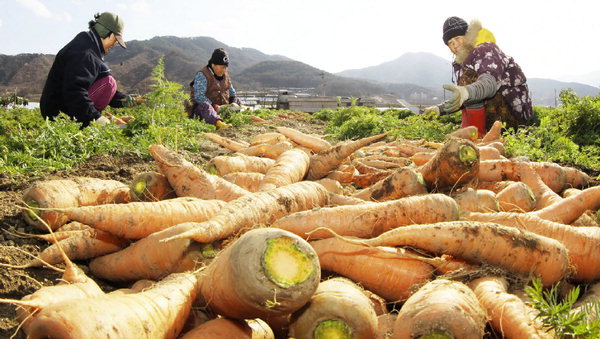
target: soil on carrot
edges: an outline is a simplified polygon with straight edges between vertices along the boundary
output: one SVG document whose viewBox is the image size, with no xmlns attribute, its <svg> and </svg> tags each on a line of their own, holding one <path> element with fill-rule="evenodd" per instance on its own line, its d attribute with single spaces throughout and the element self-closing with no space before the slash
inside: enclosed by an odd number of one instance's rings
<svg viewBox="0 0 600 339">
<path fill-rule="evenodd" d="M 157 170 L 154 160 L 148 155 L 144 157 L 132 154 L 118 157 L 107 155 L 95 155 L 84 163 L 69 171 L 60 171 L 51 173 L 41 178 L 33 178 L 23 183 L 15 184 L 6 175 L 0 174 L 0 263 L 18 266 L 27 264 L 33 258 L 26 253 L 36 254 L 49 245 L 45 242 L 25 235 L 28 233 L 40 233 L 40 231 L 26 224 L 21 214 L 21 198 L 25 189 L 38 180 L 62 179 L 76 177 L 90 177 L 116 180 L 129 184 L 138 173 Z M 0 267 L 0 298 L 19 299 L 34 292 L 43 286 L 57 285 L 62 274 L 58 271 L 48 268 L 12 268 Z M 222 130 L 217 133 L 232 139 L 248 141 L 251 137 L 261 133 L 274 132 L 273 126 L 283 126 L 295 128 L 306 133 L 324 135 L 325 126 L 322 122 L 307 119 L 308 115 L 303 113 L 291 113 L 271 118 L 272 125 L 254 125 Z M 16 306 L 0 302 L 0 338 L 26 338 L 22 331 L 17 331 L 19 325 L 16 319 Z M 206 165 L 210 159 L 218 155 L 228 154 L 232 152 L 207 140 L 200 139 L 202 150 L 196 154 L 185 154 L 188 160 L 200 166 Z M 108 292 L 125 286 L 118 286 L 96 279 L 102 289 Z M 86 261 L 79 261 L 75 263 L 87 273 L 89 272 Z"/>
</svg>

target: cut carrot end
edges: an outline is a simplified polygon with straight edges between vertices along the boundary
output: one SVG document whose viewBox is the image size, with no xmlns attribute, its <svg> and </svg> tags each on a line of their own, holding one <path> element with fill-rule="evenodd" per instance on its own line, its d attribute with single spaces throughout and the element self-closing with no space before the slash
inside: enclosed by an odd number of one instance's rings
<svg viewBox="0 0 600 339">
<path fill-rule="evenodd" d="M 217 251 L 216 251 L 214 246 L 213 243 L 206 243 L 201 245 L 201 252 L 203 257 L 208 259 L 209 258 L 214 258 L 216 255 Z"/>
<path fill-rule="evenodd" d="M 25 200 L 25 203 L 29 206 L 30 210 L 26 210 L 25 216 L 31 220 L 29 221 L 36 222 L 37 222 L 41 216 L 42 212 L 37 208 L 39 208 L 39 204 L 37 201 L 33 200 Z"/>
<path fill-rule="evenodd" d="M 217 175 L 220 176 L 220 175 L 216 166 L 213 165 L 208 168 L 207 172 L 213 175 Z"/>
<path fill-rule="evenodd" d="M 342 339 L 347 339 L 352 338 L 352 331 L 350 327 L 343 321 L 339 319 L 330 319 L 319 322 L 314 331 L 314 339 L 327 339 L 331 338 Z"/>
<path fill-rule="evenodd" d="M 143 197 L 145 191 L 147 187 L 146 178 L 144 177 L 145 178 L 140 178 L 132 183 L 131 187 L 133 192 L 136 196 L 138 198 Z"/>
<path fill-rule="evenodd" d="M 469 165 L 477 161 L 478 158 L 476 149 L 470 145 L 462 145 L 459 147 L 459 151 L 458 153 L 460 161 L 464 163 Z"/>
<path fill-rule="evenodd" d="M 419 337 L 419 339 L 454 339 L 454 336 L 450 333 L 446 331 L 442 330 L 435 330 L 435 331 Z"/>
<path fill-rule="evenodd" d="M 313 261 L 310 254 L 305 253 L 296 246 L 291 238 L 287 237 L 280 237 L 267 240 L 268 244 L 263 257 L 263 268 L 267 276 L 272 282 L 281 287 L 286 288 L 298 285 L 309 279 L 315 272 Z"/>
</svg>

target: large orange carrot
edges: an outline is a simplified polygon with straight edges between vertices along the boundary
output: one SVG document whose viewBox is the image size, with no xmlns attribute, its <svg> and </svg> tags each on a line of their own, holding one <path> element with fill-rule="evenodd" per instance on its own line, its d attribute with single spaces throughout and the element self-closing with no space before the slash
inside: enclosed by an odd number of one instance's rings
<svg viewBox="0 0 600 339">
<path fill-rule="evenodd" d="M 215 318 L 217 319 L 210 320 L 191 330 L 184 334 L 180 339 L 214 339 L 219 338 L 252 339 L 274 339 L 275 337 L 272 330 L 262 319 L 244 320 L 235 320 L 224 318 Z"/>
<path fill-rule="evenodd" d="M 351 182 L 358 186 L 363 188 L 367 188 L 384 179 L 390 176 L 394 171 L 388 170 L 382 170 L 377 172 L 354 175 Z"/>
<path fill-rule="evenodd" d="M 235 152 L 236 152 L 241 149 L 245 148 L 249 146 L 249 144 L 245 142 L 236 141 L 219 135 L 214 133 L 210 133 L 206 132 L 208 133 L 204 133 L 204 136 L 210 140 L 226 148 Z"/>
<path fill-rule="evenodd" d="M 500 211 L 511 212 L 530 212 L 535 208 L 536 204 L 535 196 L 531 189 L 527 185 L 522 182 L 514 182 L 499 192 L 498 192 L 496 196 L 498 200 L 500 208 Z"/>
<path fill-rule="evenodd" d="M 167 242 L 161 242 L 161 240 L 177 234 L 172 227 L 152 234 L 134 243 L 120 251 L 95 258 L 90 262 L 89 267 L 94 276 L 109 281 L 134 281 L 142 279 L 159 280 L 172 273 L 190 271 L 211 260 L 220 246 L 216 243 L 196 243 L 189 239 L 179 239 Z"/>
<path fill-rule="evenodd" d="M 156 172 L 144 172 L 135 176 L 130 185 L 131 201 L 158 201 L 177 197 L 176 193 L 170 185 L 167 178 L 163 174 Z"/>
<path fill-rule="evenodd" d="M 535 326 L 534 319 L 529 318 L 529 307 L 520 299 L 516 296 L 507 292 L 508 288 L 508 283 L 505 278 L 497 276 L 488 276 L 473 280 L 469 284 L 475 294 L 488 315 L 492 326 L 497 333 L 501 334 L 503 338 L 511 339 L 530 338 L 554 338 L 554 336 Z"/>
<path fill-rule="evenodd" d="M 470 220 L 484 222 L 492 222 L 512 227 L 519 228 L 556 240 L 563 244 L 568 251 L 569 256 L 574 269 L 572 278 L 579 281 L 592 281 L 600 278 L 600 256 L 596 255 L 600 249 L 600 228 L 596 227 L 586 227 L 578 228 L 546 220 L 535 216 L 530 213 L 511 213 L 503 212 L 501 213 L 468 213 L 463 216 L 465 219 Z"/>
<path fill-rule="evenodd" d="M 202 222 L 208 220 L 225 206 L 226 202 L 219 200 L 206 200 L 190 197 L 184 197 L 154 202 L 134 202 L 127 204 L 111 204 L 65 209 L 64 211 L 70 220 L 74 220 L 93 227 L 127 239 L 139 239 L 171 226 L 186 222 Z"/>
<path fill-rule="evenodd" d="M 285 141 L 274 144 L 262 144 L 252 145 L 242 149 L 238 150 L 237 153 L 242 154 L 249 156 L 253 156 L 266 157 L 272 159 L 276 159 L 284 152 L 295 147 L 288 141 Z"/>
<path fill-rule="evenodd" d="M 479 151 L 480 155 L 480 161 L 490 160 L 503 159 L 507 159 L 500 152 L 497 148 L 490 146 L 478 146 Z"/>
<path fill-rule="evenodd" d="M 258 134 L 252 137 L 249 141 L 250 141 L 250 145 L 267 144 L 275 144 L 280 142 L 287 141 L 287 140 L 286 136 L 280 133 L 274 132 L 266 132 L 268 133 L 264 133 Z"/>
<path fill-rule="evenodd" d="M 257 225 L 268 225 L 289 214 L 327 205 L 329 193 L 321 184 L 315 182 L 303 181 L 274 189 L 269 191 L 253 193 L 230 202 L 208 221 L 201 223 L 184 223 L 171 227 L 173 234 L 179 231 L 179 235 L 173 235 L 172 239 L 183 238 L 191 238 L 199 242 L 210 242 L 228 237 L 238 232 L 243 228 L 253 227 Z"/>
<path fill-rule="evenodd" d="M 403 249 L 399 254 L 394 248 L 374 247 L 367 247 L 363 245 L 348 243 L 336 237 L 314 241 L 310 243 L 317 253 L 322 269 L 337 273 L 351 279 L 364 287 L 389 301 L 404 301 L 410 294 L 413 286 L 423 283 L 433 277 L 434 267 L 420 260 L 416 254 L 410 255 Z"/>
<path fill-rule="evenodd" d="M 480 142 L 483 143 L 487 143 L 495 141 L 500 139 L 501 136 L 502 122 L 498 120 L 496 120 L 492 125 L 488 132 L 483 136 Z"/>
<path fill-rule="evenodd" d="M 417 153 L 422 152 L 431 152 L 436 150 L 429 147 L 423 146 L 423 140 L 417 141 L 403 140 L 405 141 L 398 141 L 393 143 L 393 146 L 398 150 L 400 154 L 404 154 L 406 156 L 412 156 Z"/>
<path fill-rule="evenodd" d="M 517 168 L 520 180 L 530 188 L 535 196 L 536 200 L 535 209 L 541 209 L 561 200 L 563 199 L 545 184 L 541 178 L 528 162 L 521 162 L 517 164 Z"/>
<path fill-rule="evenodd" d="M 567 184 L 569 187 L 580 188 L 586 187 L 590 183 L 591 179 L 588 174 L 577 169 L 572 167 L 562 167 L 565 172 Z"/>
<path fill-rule="evenodd" d="M 460 185 L 467 182 L 476 177 L 479 169 L 479 153 L 477 148 L 471 141 L 464 139 L 451 139 L 445 143 L 443 147 L 437 151 L 435 156 L 426 163 L 417 169 L 421 174 L 430 191 Z"/>
<path fill-rule="evenodd" d="M 308 175 L 306 179 L 313 180 L 322 178 L 339 166 L 346 158 L 359 149 L 373 142 L 383 138 L 389 134 L 390 132 L 360 139 L 359 140 L 342 143 L 316 154 L 312 156 Z"/>
<path fill-rule="evenodd" d="M 128 241 L 115 236 L 107 232 L 96 230 L 81 231 L 68 237 L 58 241 L 42 250 L 34 260 L 24 267 L 40 267 L 48 264 L 52 264 L 64 263 L 64 258 L 59 246 L 71 260 L 83 260 L 93 258 L 120 250 L 128 245 Z"/>
<path fill-rule="evenodd" d="M 507 180 L 519 181 L 518 161 L 499 159 L 501 160 L 491 160 L 481 161 L 479 167 L 478 179 L 481 181 L 498 181 Z M 564 169 L 557 164 L 546 162 L 539 163 L 529 162 L 529 165 L 533 167 L 541 178 L 543 182 L 555 192 L 560 192 L 566 187 L 567 183 L 566 175 Z"/>
<path fill-rule="evenodd" d="M 459 193 L 455 193 L 451 195 L 458 204 L 460 210 L 476 212 L 496 212 L 500 209 L 498 200 L 493 191 L 482 189 L 473 190 L 475 189 L 468 188 L 467 190 Z"/>
<path fill-rule="evenodd" d="M 163 146 L 154 144 L 149 147 L 149 151 L 157 162 L 160 172 L 165 175 L 176 192 L 179 197 L 191 196 L 203 199 L 215 199 L 229 201 L 250 193 L 246 190 L 227 181 L 217 176 L 208 173 L 189 162 L 180 155 L 175 152 L 170 150 Z"/>
<path fill-rule="evenodd" d="M 394 338 L 399 339 L 424 338 L 449 338 L 478 339 L 483 338 L 486 321 L 485 313 L 472 290 L 462 283 L 443 279 L 437 279 L 426 284 L 422 287 L 406 301 L 400 310 L 394 326 Z"/>
<path fill-rule="evenodd" d="M 218 156 L 211 159 L 210 164 L 211 167 L 215 167 L 218 175 L 223 176 L 229 173 L 238 172 L 251 172 L 266 173 L 269 168 L 275 164 L 275 160 L 268 158 L 264 158 L 253 156 L 249 156 L 242 154 L 238 154 L 235 156 Z"/>
<path fill-rule="evenodd" d="M 279 126 L 281 127 L 276 127 L 277 131 L 284 135 L 293 141 L 300 145 L 307 147 L 316 153 L 324 151 L 332 147 L 332 145 L 327 141 L 321 138 L 312 136 L 304 133 L 292 128 Z"/>
<path fill-rule="evenodd" d="M 327 338 L 354 339 L 371 339 L 375 337 L 378 325 L 377 318 L 373 305 L 359 286 L 346 279 L 337 277 L 327 280 L 321 283 L 305 308 L 293 315 L 290 327 L 290 336 L 297 339 L 323 339 Z"/>
<path fill-rule="evenodd" d="M 447 138 L 460 138 L 467 139 L 473 141 L 477 139 L 478 137 L 478 132 L 477 127 L 473 126 L 469 126 L 461 128 L 460 128 L 446 135 Z"/>
<path fill-rule="evenodd" d="M 315 239 L 332 237 L 331 230 L 340 235 L 353 236 L 364 238 L 375 236 L 394 228 L 406 225 L 422 223 L 433 223 L 443 221 L 458 220 L 459 215 L 458 206 L 452 198 L 442 194 L 430 194 L 419 196 L 407 197 L 395 200 L 379 203 L 331 207 L 309 210 L 292 214 L 275 221 L 271 226 L 287 230 L 304 238 Z"/>
<path fill-rule="evenodd" d="M 362 243 L 374 246 L 396 246 L 407 245 L 423 249 L 438 254 L 448 254 L 465 260 L 470 263 L 485 263 L 504 268 L 512 272 L 528 275 L 540 276 L 544 285 L 548 286 L 570 275 L 571 269 L 568 252 L 564 245 L 556 240 L 527 231 L 515 228 L 487 222 L 463 221 L 453 221 L 422 225 L 413 225 L 395 228 L 371 239 L 364 239 Z"/>
<path fill-rule="evenodd" d="M 201 273 L 201 287 L 198 304 L 205 304 L 208 308 L 221 315 L 237 319 L 267 318 L 292 313 L 308 302 L 319 284 L 321 272 L 317 255 L 308 243 L 294 234 L 281 230 L 269 228 L 259 228 L 248 231 L 220 253 Z"/>
<path fill-rule="evenodd" d="M 54 304 L 41 310 L 29 326 L 28 338 L 36 339 L 49 338 L 119 338 L 123 337 L 136 338 L 158 338 L 173 339 L 177 337 L 181 331 L 196 295 L 198 288 L 196 275 L 192 273 L 173 274 L 140 293 L 120 294 L 113 295 L 107 294 L 85 299 L 76 299 Z"/>
<path fill-rule="evenodd" d="M 537 211 L 531 212 L 530 213 L 543 219 L 560 222 L 566 224 L 570 224 L 582 215 L 586 210 L 596 210 L 600 208 L 600 186 L 595 186 L 583 190 L 578 193 Z"/>
<path fill-rule="evenodd" d="M 259 190 L 259 186 L 266 174 L 254 172 L 233 172 L 223 175 L 222 178 L 251 192 L 256 192 Z"/>
<path fill-rule="evenodd" d="M 369 201 L 384 201 L 396 199 L 408 196 L 423 194 L 427 193 L 427 189 L 423 180 L 422 175 L 413 169 L 408 167 L 404 167 L 396 170 L 390 175 L 371 186 L 353 194 L 353 197 Z"/>
<path fill-rule="evenodd" d="M 23 210 L 23 215 L 26 222 L 31 225 L 46 232 L 48 231 L 43 221 L 53 230 L 64 224 L 68 220 L 62 213 L 51 210 L 44 210 L 47 208 L 59 208 L 85 206 L 96 205 L 110 203 L 125 203 L 130 201 L 128 186 L 118 181 L 92 178 L 75 178 L 73 179 L 62 179 L 45 181 L 36 183 L 24 192 L 22 199 L 31 209 L 29 210 Z M 43 222 L 38 219 L 39 216 Z"/>
<path fill-rule="evenodd" d="M 302 180 L 306 176 L 310 162 L 309 156 L 303 151 L 295 149 L 292 149 L 281 154 L 277 159 L 275 164 L 269 168 L 258 188 L 259 191 L 267 191 L 279 187 L 291 184 Z"/>
</svg>

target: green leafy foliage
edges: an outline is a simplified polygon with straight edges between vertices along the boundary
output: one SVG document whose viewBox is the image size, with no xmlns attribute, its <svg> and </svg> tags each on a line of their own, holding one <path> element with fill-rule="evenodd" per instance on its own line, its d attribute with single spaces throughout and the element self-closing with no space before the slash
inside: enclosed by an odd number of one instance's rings
<svg viewBox="0 0 600 339">
<path fill-rule="evenodd" d="M 599 308 L 600 303 L 597 302 L 586 305 L 583 309 L 573 312 L 573 306 L 579 297 L 580 291 L 579 286 L 576 286 L 570 290 L 564 298 L 559 297 L 559 290 L 560 283 L 556 284 L 549 289 L 544 289 L 540 279 L 538 277 L 532 281 L 532 285 L 525 288 L 525 291 L 531 299 L 530 305 L 539 311 L 539 317 L 545 326 L 553 330 L 558 338 L 598 338 L 600 335 L 600 318 L 598 318 Z"/>
<path fill-rule="evenodd" d="M 534 125 L 522 128 L 517 131 L 510 131 L 505 134 L 505 146 L 507 153 L 511 156 L 527 156 L 533 161 L 549 161 L 572 164 L 591 169 L 600 169 L 600 96 L 579 98 L 570 91 L 563 91 L 560 95 L 562 106 L 554 108 L 542 108 L 536 107 L 537 120 Z"/>
</svg>

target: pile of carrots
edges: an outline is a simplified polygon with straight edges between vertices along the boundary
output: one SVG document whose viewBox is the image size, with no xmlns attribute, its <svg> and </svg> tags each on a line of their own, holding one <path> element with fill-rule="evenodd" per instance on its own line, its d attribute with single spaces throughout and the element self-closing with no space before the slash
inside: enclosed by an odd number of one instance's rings
<svg viewBox="0 0 600 339">
<path fill-rule="evenodd" d="M 282 126 L 244 142 L 206 132 L 205 137 L 231 151 L 229 155 L 215 157 L 203 168 L 187 160 L 185 155 L 157 144 L 149 147 L 158 171 L 141 173 L 130 183 L 90 178 L 36 182 L 23 195 L 25 221 L 45 234 L 34 235 L 52 243 L 26 266 L 51 267 L 64 262 L 62 282 L 16 300 L 0 300 L 17 306 L 21 329 L 32 338 L 481 338 L 488 327 L 504 338 L 552 338 L 554 333 L 540 324 L 521 289 L 535 277 L 547 288 L 561 280 L 573 284 L 595 284 L 582 300 L 598 300 L 600 269 L 600 227 L 596 214 L 600 206 L 600 188 L 582 171 L 552 163 L 506 158 L 498 122 L 485 136 L 478 136 L 476 128 L 468 127 L 452 132 L 443 143 L 408 140 L 387 141 L 388 133 L 333 145 L 321 137 Z M 89 260 L 90 276 L 131 286 L 106 293 L 72 261 Z"/>
</svg>

